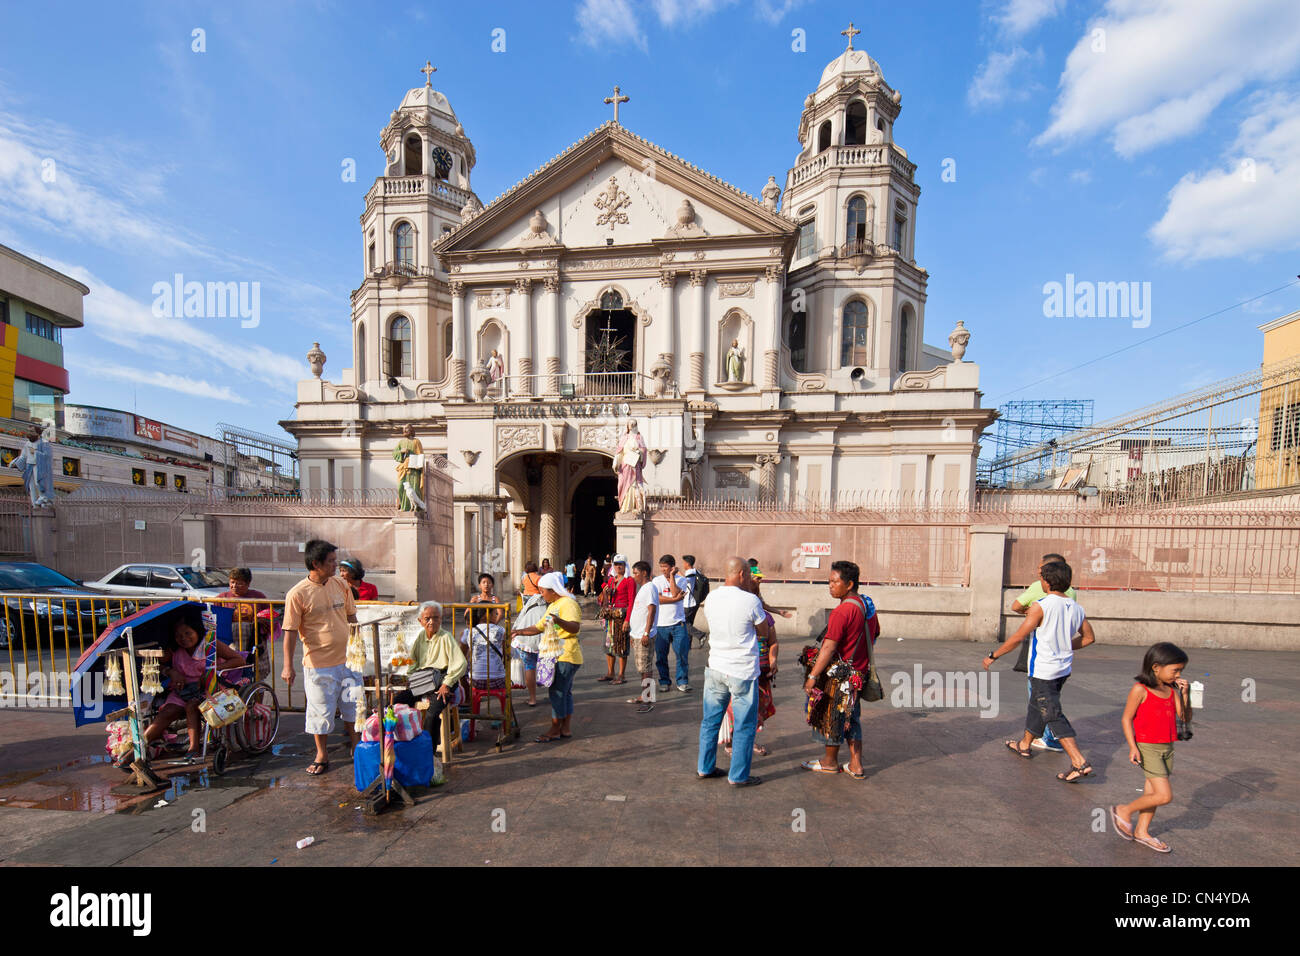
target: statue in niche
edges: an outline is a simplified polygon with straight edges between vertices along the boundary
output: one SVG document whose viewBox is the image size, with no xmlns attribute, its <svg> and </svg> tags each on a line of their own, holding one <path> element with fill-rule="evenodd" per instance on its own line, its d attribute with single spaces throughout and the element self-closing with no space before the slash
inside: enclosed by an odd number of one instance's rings
<svg viewBox="0 0 1300 956">
<path fill-rule="evenodd" d="M 487 365 L 491 382 L 494 386 L 503 378 L 505 371 L 505 365 L 504 360 L 497 349 L 493 348 L 487 361 Z"/>
<path fill-rule="evenodd" d="M 745 352 L 738 339 L 733 339 L 726 356 L 727 381 L 739 383 L 744 381 L 744 372 Z"/>
</svg>

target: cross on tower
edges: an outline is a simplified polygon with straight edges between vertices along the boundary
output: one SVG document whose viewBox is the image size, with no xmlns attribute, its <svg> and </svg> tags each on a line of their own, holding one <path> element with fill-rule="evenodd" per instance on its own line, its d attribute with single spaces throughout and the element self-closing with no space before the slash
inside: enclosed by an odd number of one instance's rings
<svg viewBox="0 0 1300 956">
<path fill-rule="evenodd" d="M 620 95 L 620 87 L 616 85 L 614 88 L 612 97 L 605 97 L 603 101 L 606 105 L 612 104 L 614 109 L 613 119 L 615 124 L 619 124 L 618 114 L 619 104 L 629 102 L 630 98 L 625 95 Z"/>
<path fill-rule="evenodd" d="M 426 79 L 426 87 L 431 87 L 431 74 L 437 70 L 437 68 L 431 66 L 431 61 L 426 60 L 426 65 L 419 72 L 425 73 Z"/>
<path fill-rule="evenodd" d="M 853 49 L 853 38 L 862 32 L 859 30 L 855 29 L 853 22 L 851 21 L 847 30 L 840 31 L 841 35 L 848 36 L 848 45 L 847 50 L 852 51 Z"/>
</svg>

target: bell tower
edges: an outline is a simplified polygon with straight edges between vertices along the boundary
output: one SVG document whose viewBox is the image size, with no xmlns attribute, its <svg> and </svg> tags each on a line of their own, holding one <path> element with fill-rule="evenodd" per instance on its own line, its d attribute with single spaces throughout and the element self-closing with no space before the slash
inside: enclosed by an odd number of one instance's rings
<svg viewBox="0 0 1300 956">
<path fill-rule="evenodd" d="M 886 83 L 878 62 L 852 44 L 859 31 L 850 22 L 847 49 L 825 67 L 816 90 L 806 97 L 797 132 L 802 148 L 787 176 L 783 212 L 799 224 L 799 239 L 787 283 L 786 340 L 794 372 L 824 375 L 836 391 L 887 391 L 901 372 L 919 367 L 927 274 L 914 260 L 915 232 L 920 189 L 914 180 L 915 166 L 894 139 L 894 127 L 900 113 L 901 94 Z M 802 314 L 795 307 L 801 298 L 806 307 Z"/>
<path fill-rule="evenodd" d="M 471 186 L 471 173 L 476 161 L 475 150 L 445 95 L 431 86 L 436 67 L 426 61 L 424 86 L 410 89 L 379 134 L 385 160 L 384 171 L 367 193 L 362 217 L 363 281 L 353 296 L 354 383 L 395 400 L 420 382 L 440 382 L 448 378 L 453 339 L 445 277 L 430 246 L 482 207 Z"/>
</svg>

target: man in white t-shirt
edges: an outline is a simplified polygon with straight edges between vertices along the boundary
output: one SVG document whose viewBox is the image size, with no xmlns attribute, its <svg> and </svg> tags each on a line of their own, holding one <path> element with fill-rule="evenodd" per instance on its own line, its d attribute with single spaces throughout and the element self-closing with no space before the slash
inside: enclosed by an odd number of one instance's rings
<svg viewBox="0 0 1300 956">
<path fill-rule="evenodd" d="M 690 591 L 690 582 L 676 571 L 674 555 L 666 554 L 659 559 L 660 574 L 653 581 L 659 595 L 660 610 L 658 617 L 656 644 L 656 658 L 659 691 L 668 691 L 671 686 L 668 668 L 668 654 L 670 646 L 676 658 L 676 686 L 680 692 L 690 691 L 688 659 L 691 643 L 686 624 L 685 610 L 694 606 L 694 599 Z"/>
<path fill-rule="evenodd" d="M 637 561 L 632 567 L 631 576 L 636 588 L 636 595 L 628 620 L 628 637 L 634 658 L 634 663 L 641 677 L 642 695 L 627 702 L 643 705 L 637 712 L 644 713 L 651 711 L 654 698 L 654 666 L 657 619 L 660 606 L 658 590 L 650 579 L 650 565 L 644 561 Z"/>
<path fill-rule="evenodd" d="M 715 766 L 719 730 L 729 702 L 733 708 L 734 725 L 729 783 L 736 787 L 760 784 L 762 779 L 749 773 L 758 719 L 758 679 L 760 671 L 760 655 L 756 626 L 766 619 L 761 599 L 740 587 L 746 572 L 746 562 L 739 557 L 731 557 L 727 564 L 724 585 L 711 591 L 702 608 L 709 625 L 709 657 L 705 675 L 697 773 L 701 779 L 723 775 Z"/>
</svg>

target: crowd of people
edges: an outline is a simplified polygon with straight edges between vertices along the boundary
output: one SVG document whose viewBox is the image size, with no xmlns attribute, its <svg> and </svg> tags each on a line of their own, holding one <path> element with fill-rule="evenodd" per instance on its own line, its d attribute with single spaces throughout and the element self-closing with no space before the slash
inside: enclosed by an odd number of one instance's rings
<svg viewBox="0 0 1300 956">
<path fill-rule="evenodd" d="M 511 655 L 520 659 L 529 706 L 536 705 L 538 687 L 545 689 L 551 708 L 551 725 L 533 740 L 544 745 L 573 737 L 574 686 L 584 661 L 580 638 L 584 597 L 602 628 L 606 669 L 595 681 L 625 685 L 629 655 L 643 691 L 626 702 L 649 714 L 663 692 L 691 693 L 690 656 L 696 638 L 706 651 L 696 774 L 703 779 L 724 776 L 737 788 L 762 783 L 751 771 L 753 757 L 769 755 L 756 736 L 777 710 L 771 684 L 780 667 L 775 615 L 791 615 L 764 602 L 757 560 L 729 557 L 720 584 L 712 586 L 692 555 L 660 555 L 657 567 L 613 553 L 602 562 L 569 560 L 562 571 L 529 561 L 518 583 L 520 606 L 506 641 L 506 615 L 493 574 L 482 573 L 466 605 L 460 640 L 443 628 L 443 606 L 432 600 L 421 606 L 407 692 L 399 702 L 425 702 L 428 730 L 468 684 L 479 689 L 503 689 L 511 679 Z M 1019 628 L 982 659 L 984 669 L 1018 652 L 1017 670 L 1026 672 L 1028 697 L 1024 731 L 1003 745 L 1022 760 L 1039 751 L 1063 752 L 1071 763 L 1056 778 L 1074 784 L 1095 774 L 1062 707 L 1061 694 L 1074 665 L 1074 654 L 1097 639 L 1072 586 L 1072 570 L 1060 554 L 1045 554 L 1035 583 L 1014 600 L 1011 610 L 1024 618 Z M 802 656 L 807 715 L 822 752 L 800 765 L 807 771 L 865 779 L 861 702 L 874 680 L 879 700 L 872 649 L 881 628 L 872 598 L 860 591 L 860 569 L 852 562 L 838 559 L 830 565 L 827 587 L 833 601 L 824 632 Z M 303 643 L 303 682 L 307 698 L 306 728 L 317 748 L 309 773 L 324 773 L 330 765 L 326 746 L 336 715 L 350 724 L 356 717 L 344 660 L 350 624 L 356 623 L 356 602 L 377 596 L 358 560 L 338 561 L 335 546 L 313 540 L 306 545 L 307 577 L 292 588 L 285 601 L 282 679 L 294 683 L 294 644 Z M 1132 761 L 1147 779 L 1141 797 L 1109 808 L 1117 835 L 1164 853 L 1170 847 L 1149 832 L 1157 808 L 1170 802 L 1174 742 L 1189 735 L 1185 652 L 1169 642 L 1149 648 L 1125 704 L 1121 721 Z M 258 597 L 246 569 L 234 569 L 228 597 Z M 814 723 L 812 713 L 833 699 L 832 719 Z M 731 755 L 727 771 L 716 766 L 719 747 Z M 707 640 L 695 625 L 698 613 L 707 621 Z M 189 709 L 172 701 L 172 717 Z"/>
</svg>

